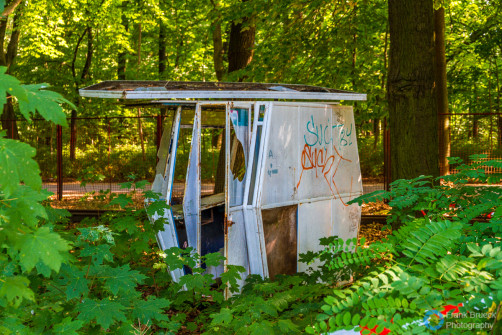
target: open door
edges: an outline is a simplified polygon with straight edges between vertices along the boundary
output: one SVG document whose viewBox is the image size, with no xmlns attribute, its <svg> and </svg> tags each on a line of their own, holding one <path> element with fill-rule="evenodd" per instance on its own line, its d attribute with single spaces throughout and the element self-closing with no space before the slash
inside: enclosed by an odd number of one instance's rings
<svg viewBox="0 0 502 335">
<path fill-rule="evenodd" d="M 151 190 L 162 195 L 158 201 L 164 201 L 170 205 L 171 201 L 175 166 L 181 118 L 181 105 L 176 110 L 170 134 L 165 131 L 162 137 L 158 155 L 159 159 L 156 170 L 156 176 Z M 157 213 L 149 218 L 154 222 L 162 217 L 168 222 L 164 226 L 164 231 L 159 231 L 157 235 L 157 241 L 161 249 L 164 250 L 174 247 L 180 247 L 180 245 L 173 215 L 172 209 L 164 210 L 164 213 Z M 178 281 L 181 276 L 184 275 L 183 270 L 177 269 L 170 272 L 173 280 Z M 148 198 L 145 205 L 148 206 Z"/>
</svg>

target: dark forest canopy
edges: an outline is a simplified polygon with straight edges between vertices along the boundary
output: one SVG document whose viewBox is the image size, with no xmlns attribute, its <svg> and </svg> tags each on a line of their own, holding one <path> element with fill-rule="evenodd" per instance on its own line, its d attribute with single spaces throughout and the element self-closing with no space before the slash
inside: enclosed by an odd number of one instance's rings
<svg viewBox="0 0 502 335">
<path fill-rule="evenodd" d="M 80 103 L 77 89 L 103 80 L 126 79 L 161 80 L 234 81 L 277 82 L 309 84 L 368 93 L 368 102 L 356 104 L 359 137 L 373 135 L 375 143 L 380 142 L 383 119 L 388 116 L 386 85 L 388 77 L 390 39 L 387 1 L 345 0 L 332 1 L 280 0 L 207 0 L 203 1 L 151 0 L 81 0 L 69 1 L 39 0 L 6 0 L 3 18 L 0 22 L 0 65 L 7 65 L 10 72 L 25 83 L 47 82 L 79 107 L 78 116 L 109 115 L 124 113 L 97 101 Z M 500 81 L 502 41 L 500 1 L 462 0 L 458 1 L 443 1 L 449 109 L 453 113 L 500 113 Z M 502 145 L 502 117 L 487 125 L 486 117 L 480 116 L 456 126 L 464 131 L 465 142 L 482 135 Z"/>
</svg>

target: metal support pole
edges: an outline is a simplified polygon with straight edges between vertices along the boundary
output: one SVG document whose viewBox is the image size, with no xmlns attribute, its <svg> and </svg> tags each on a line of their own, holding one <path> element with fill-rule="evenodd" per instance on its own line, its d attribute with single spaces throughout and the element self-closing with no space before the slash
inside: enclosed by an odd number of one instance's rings
<svg viewBox="0 0 502 335">
<path fill-rule="evenodd" d="M 156 139 L 157 153 L 160 147 L 162 134 L 162 115 L 160 114 L 159 113 L 156 117 L 157 121 L 156 134 Z M 157 156 L 157 163 L 158 161 L 159 160 Z"/>
<path fill-rule="evenodd" d="M 62 200 L 63 196 L 63 170 L 62 165 L 63 167 L 62 143 L 62 127 L 61 125 L 57 125 L 57 198 L 58 200 Z"/>
<path fill-rule="evenodd" d="M 107 124 L 108 140 L 109 138 L 108 149 L 108 169 L 110 174 L 109 179 L 109 184 L 110 194 L 112 190 L 112 170 L 110 165 L 111 155 L 111 131 L 110 120 L 107 116 L 106 118 Z"/>
<path fill-rule="evenodd" d="M 388 127 L 387 118 L 385 118 L 384 121 L 384 189 L 388 191 L 390 190 L 389 184 L 391 183 L 391 169 L 390 140 L 390 130 Z"/>
</svg>

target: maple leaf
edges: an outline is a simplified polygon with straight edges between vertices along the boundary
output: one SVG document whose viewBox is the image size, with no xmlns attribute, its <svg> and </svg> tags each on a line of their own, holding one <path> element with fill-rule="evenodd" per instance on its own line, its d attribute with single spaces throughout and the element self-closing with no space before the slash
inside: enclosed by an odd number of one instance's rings
<svg viewBox="0 0 502 335">
<path fill-rule="evenodd" d="M 26 119 L 30 119 L 30 114 L 35 114 L 37 111 L 42 117 L 48 121 L 52 121 L 57 124 L 63 126 L 67 126 L 66 116 L 62 109 L 61 104 L 65 103 L 74 109 L 77 107 L 69 101 L 63 98 L 59 93 L 42 89 L 49 87 L 49 84 L 33 84 L 31 85 L 23 85 L 22 87 L 25 89 L 27 98 L 26 100 L 18 99 L 20 111 Z"/>
<path fill-rule="evenodd" d="M 84 249 L 81 250 L 80 256 L 82 257 L 91 256 L 93 264 L 97 265 L 101 265 L 104 261 L 102 260 L 113 261 L 113 255 L 110 251 L 110 245 L 104 244 L 98 245 L 96 246 L 86 243 Z"/>
<path fill-rule="evenodd" d="M 107 329 L 113 324 L 118 321 L 126 321 L 126 318 L 123 312 L 122 312 L 126 307 L 116 302 L 107 299 L 99 300 L 86 299 L 84 302 L 77 306 L 76 310 L 80 313 L 78 319 L 85 322 L 89 322 L 96 319 L 96 323 L 101 326 L 105 329 Z"/>
<path fill-rule="evenodd" d="M 19 185 L 10 196 L 9 203 L 10 206 L 5 209 L 5 215 L 9 217 L 9 223 L 28 225 L 32 227 L 37 226 L 39 218 L 47 218 L 47 213 L 45 207 L 39 202 L 46 199 L 51 193 L 45 190 L 37 191 L 29 187 L 23 185 Z"/>
<path fill-rule="evenodd" d="M 67 317 L 63 319 L 61 323 L 55 325 L 53 329 L 54 334 L 74 335 L 78 335 L 77 329 L 78 330 L 83 327 L 84 322 L 80 320 L 74 320 L 73 321 L 71 317 Z"/>
<path fill-rule="evenodd" d="M 105 287 L 111 292 L 115 295 L 120 291 L 126 292 L 130 290 L 134 290 L 137 285 L 142 283 L 147 277 L 136 270 L 131 270 L 128 263 L 122 267 L 110 268 L 106 275 L 110 277 L 105 280 Z"/>
<path fill-rule="evenodd" d="M 169 300 L 162 298 L 157 298 L 154 296 L 148 296 L 148 300 L 140 300 L 135 303 L 133 309 L 132 315 L 134 320 L 139 319 L 142 324 L 146 324 L 149 320 L 151 325 L 154 319 L 158 321 L 167 321 L 170 319 L 163 313 L 164 309 L 168 308 L 171 303 Z"/>
<path fill-rule="evenodd" d="M 34 294 L 32 290 L 28 286 L 30 282 L 26 277 L 20 276 L 10 276 L 8 277 L 4 277 L 0 282 L 0 297 L 4 296 L 8 302 L 12 303 L 15 307 L 19 306 L 23 299 L 34 300 Z"/>
<path fill-rule="evenodd" d="M 8 198 L 19 186 L 22 181 L 26 185 L 31 187 L 36 190 L 40 190 L 42 182 L 41 180 L 39 167 L 35 160 L 31 159 L 35 156 L 35 149 L 25 143 L 19 141 L 3 138 L 4 133 L 0 133 L 0 166 L 2 167 L 0 170 L 0 187 L 4 193 L 4 197 Z"/>
<path fill-rule="evenodd" d="M 41 227 L 32 234 L 25 234 L 18 242 L 18 247 L 20 251 L 19 257 L 22 268 L 26 271 L 33 269 L 38 262 L 42 262 L 54 271 L 58 272 L 63 261 L 68 258 L 67 251 L 71 249 L 67 241 L 61 238 L 59 234 L 50 231 L 48 227 Z"/>
</svg>

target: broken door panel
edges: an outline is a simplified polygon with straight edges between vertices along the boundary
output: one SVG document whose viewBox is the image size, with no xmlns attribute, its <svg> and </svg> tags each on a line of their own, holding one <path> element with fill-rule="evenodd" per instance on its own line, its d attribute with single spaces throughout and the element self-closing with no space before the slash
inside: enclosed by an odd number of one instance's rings
<svg viewBox="0 0 502 335">
<path fill-rule="evenodd" d="M 181 116 L 181 106 L 179 106 L 176 111 L 170 134 L 170 136 L 166 137 L 162 136 L 161 144 L 162 144 L 161 151 L 159 151 L 159 161 L 157 165 L 155 180 L 152 185 L 152 191 L 161 194 L 161 198 L 166 200 L 167 203 L 170 203 L 172 191 L 172 185 L 178 144 Z"/>
<path fill-rule="evenodd" d="M 194 117 L 188 166 L 183 202 L 184 223 L 185 223 L 188 246 L 193 247 L 198 254 L 201 254 L 201 245 L 200 238 L 201 234 L 200 211 L 201 199 L 200 154 L 200 146 L 201 114 L 200 105 L 197 103 L 195 117 Z"/>
<path fill-rule="evenodd" d="M 263 225 L 262 224 L 261 215 L 256 208 L 249 208 L 243 210 L 244 217 L 245 231 L 250 274 L 254 274 L 262 276 L 262 278 L 268 277 L 267 255 L 266 250 L 263 231 L 262 230 Z"/>
<path fill-rule="evenodd" d="M 297 205 L 288 206 L 262 210 L 262 214 L 264 238 L 266 246 L 266 251 L 269 278 L 274 279 L 277 274 L 293 274 L 297 272 Z"/>
<path fill-rule="evenodd" d="M 169 140 L 162 138 L 164 156 L 159 158 L 159 162 L 157 166 L 157 172 L 155 180 L 152 186 L 154 192 L 160 193 L 161 197 L 158 201 L 164 201 L 168 204 L 170 204 L 175 163 L 177 150 L 181 116 L 181 107 L 177 107 L 171 131 Z M 164 231 L 157 232 L 157 241 L 162 251 L 174 247 L 180 247 L 177 233 L 172 211 L 171 209 L 167 209 L 161 213 L 157 213 L 149 217 L 153 224 L 157 220 L 163 218 L 167 222 L 164 226 Z M 173 280 L 177 281 L 184 273 L 182 269 L 177 269 L 170 272 Z M 169 143 L 167 150 L 164 150 L 166 143 Z M 146 205 L 148 207 L 148 199 Z"/>
<path fill-rule="evenodd" d="M 249 153 L 250 130 L 249 124 L 250 108 L 236 107 L 232 106 L 229 111 L 230 129 L 230 147 L 228 161 L 229 159 L 229 168 L 228 172 L 229 178 L 229 207 L 239 206 L 243 204 L 245 180 L 247 169 L 247 164 Z"/>
</svg>

